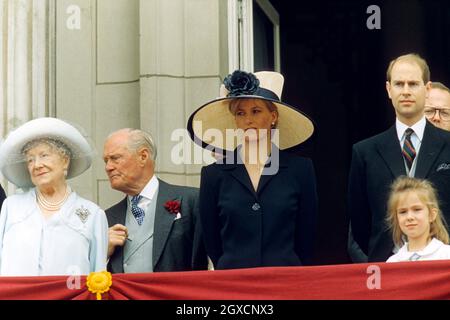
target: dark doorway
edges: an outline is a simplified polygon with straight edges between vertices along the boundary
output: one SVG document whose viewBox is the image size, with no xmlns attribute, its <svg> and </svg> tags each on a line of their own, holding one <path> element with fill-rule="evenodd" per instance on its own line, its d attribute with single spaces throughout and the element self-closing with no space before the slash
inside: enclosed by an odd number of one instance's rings
<svg viewBox="0 0 450 320">
<path fill-rule="evenodd" d="M 413 52 L 420 54 L 429 63 L 432 80 L 450 85 L 450 0 L 389 0 L 384 1 L 322 0 L 305 2 L 280 0 L 270 0 L 280 15 L 281 49 L 281 70 L 286 79 L 282 100 L 303 110 L 314 119 L 316 126 L 315 138 L 295 151 L 313 159 L 316 169 L 320 207 L 320 213 L 316 255 L 316 264 L 349 263 L 346 251 L 348 220 L 346 214 L 346 195 L 348 170 L 351 158 L 351 148 L 353 143 L 384 131 L 394 123 L 395 115 L 385 89 L 385 71 L 390 60 L 402 54 Z M 368 29 L 366 22 L 371 14 L 366 12 L 369 5 L 378 5 L 381 11 L 381 29 Z"/>
</svg>

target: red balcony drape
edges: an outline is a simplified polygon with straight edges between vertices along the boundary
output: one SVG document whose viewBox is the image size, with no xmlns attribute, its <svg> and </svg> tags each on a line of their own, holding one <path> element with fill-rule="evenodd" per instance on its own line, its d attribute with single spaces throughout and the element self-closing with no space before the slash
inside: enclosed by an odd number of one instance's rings
<svg viewBox="0 0 450 320">
<path fill-rule="evenodd" d="M 133 274 L 114 274 L 110 291 L 102 295 L 103 299 L 150 299 L 193 300 L 259 300 L 348 299 L 450 299 L 450 260 L 417 262 L 340 265 L 334 265 L 307 267 L 281 267 L 210 271 Z M 67 285 L 67 277 L 59 276 L 44 277 L 0 277 L 0 299 L 95 299 L 95 295 L 87 290 L 85 276 L 81 277 L 80 289 L 69 289 Z"/>
</svg>

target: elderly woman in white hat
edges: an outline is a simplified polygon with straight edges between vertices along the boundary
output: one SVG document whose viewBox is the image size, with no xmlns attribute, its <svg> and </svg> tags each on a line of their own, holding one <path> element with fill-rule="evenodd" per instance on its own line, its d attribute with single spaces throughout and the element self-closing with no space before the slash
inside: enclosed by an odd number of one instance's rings
<svg viewBox="0 0 450 320">
<path fill-rule="evenodd" d="M 221 91 L 222 97 L 205 104 L 194 112 L 189 119 L 188 127 L 191 137 L 195 142 L 217 154 L 223 154 L 216 163 L 202 168 L 200 191 L 200 217 L 207 252 L 216 269 L 244 268 L 270 266 L 295 266 L 312 263 L 314 233 L 316 220 L 317 201 L 315 175 L 311 160 L 291 154 L 283 150 L 298 145 L 306 140 L 312 135 L 314 128 L 312 121 L 299 110 L 280 101 L 283 84 L 283 76 L 275 72 L 258 72 L 254 74 L 238 70 L 225 78 Z"/>
<path fill-rule="evenodd" d="M 65 180 L 79 175 L 90 167 L 92 159 L 92 148 L 77 128 L 61 120 L 53 118 L 39 118 L 26 123 L 10 133 L 0 148 L 0 170 L 7 179 L 26 192 L 8 196 L 2 207 L 0 217 L 0 275 L 23 276 L 85 274 L 106 269 L 106 257 L 108 241 L 107 220 L 104 211 L 92 202 L 82 198 L 71 189 Z"/>
</svg>

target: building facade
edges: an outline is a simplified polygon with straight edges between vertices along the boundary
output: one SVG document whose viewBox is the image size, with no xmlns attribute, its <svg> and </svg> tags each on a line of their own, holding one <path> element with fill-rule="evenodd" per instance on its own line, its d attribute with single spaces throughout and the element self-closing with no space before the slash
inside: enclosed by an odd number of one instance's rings
<svg viewBox="0 0 450 320">
<path fill-rule="evenodd" d="M 3 138 L 14 128 L 31 119 L 46 116 L 56 117 L 70 122 L 82 129 L 96 150 L 95 161 L 88 171 L 70 182 L 73 188 L 105 209 L 123 196 L 110 188 L 102 160 L 103 144 L 109 133 L 124 127 L 140 128 L 152 134 L 158 147 L 156 174 L 168 182 L 183 185 L 198 186 L 201 166 L 212 161 L 210 155 L 192 144 L 185 130 L 189 114 L 204 103 L 218 96 L 218 89 L 224 76 L 238 67 L 253 72 L 255 64 L 268 62 L 274 70 L 279 68 L 278 16 L 268 0 L 0 0 L 0 24 L 2 28 L 0 69 L 1 79 L 0 96 L 2 115 L 0 126 Z M 9 195 L 15 191 L 15 187 L 3 180 L 2 184 Z M 273 30 L 266 36 L 267 23 L 273 24 Z M 262 29 L 254 38 L 254 25 Z M 192 156 L 195 152 L 202 155 L 199 161 Z M 183 144 L 182 153 L 178 152 L 180 144 Z M 254 47 L 261 53 L 255 56 Z"/>
</svg>

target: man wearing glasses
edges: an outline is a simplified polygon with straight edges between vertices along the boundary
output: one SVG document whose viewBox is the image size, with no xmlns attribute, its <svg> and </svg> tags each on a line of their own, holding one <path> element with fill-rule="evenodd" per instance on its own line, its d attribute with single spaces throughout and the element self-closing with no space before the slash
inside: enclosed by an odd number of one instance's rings
<svg viewBox="0 0 450 320">
<path fill-rule="evenodd" d="M 450 89 L 443 84 L 439 82 L 432 82 L 430 91 L 425 103 L 425 107 L 424 112 L 426 117 L 430 121 L 436 126 L 440 128 L 445 130 L 450 131 Z"/>
</svg>

